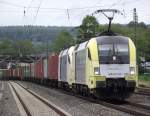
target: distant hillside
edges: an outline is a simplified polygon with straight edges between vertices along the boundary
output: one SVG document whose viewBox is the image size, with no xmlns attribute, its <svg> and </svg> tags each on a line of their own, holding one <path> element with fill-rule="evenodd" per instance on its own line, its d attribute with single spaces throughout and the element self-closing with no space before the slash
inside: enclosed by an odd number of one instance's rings
<svg viewBox="0 0 150 116">
<path fill-rule="evenodd" d="M 48 41 L 51 41 L 55 39 L 62 30 L 65 30 L 69 32 L 74 36 L 75 36 L 76 31 L 75 33 L 74 27 L 54 27 L 56 26 L 52 27 L 48 26 L 49 27 L 41 26 L 6 26 L 2 27 L 1 25 L 0 30 L 0 39 L 4 39 L 6 38 L 14 40 L 18 40 L 27 39 L 32 40 L 34 42 L 43 42 L 47 40 L 48 38 Z"/>
</svg>

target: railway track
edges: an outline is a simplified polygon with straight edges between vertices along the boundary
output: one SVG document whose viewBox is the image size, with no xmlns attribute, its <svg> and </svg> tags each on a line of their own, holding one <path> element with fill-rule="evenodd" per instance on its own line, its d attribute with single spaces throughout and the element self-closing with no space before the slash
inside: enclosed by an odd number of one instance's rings
<svg viewBox="0 0 150 116">
<path fill-rule="evenodd" d="M 139 88 L 138 87 L 137 92 L 134 93 L 136 94 L 143 95 L 150 96 L 150 88 Z"/>
<path fill-rule="evenodd" d="M 42 97 L 38 95 L 32 91 L 27 88 L 26 88 L 20 84 L 15 82 L 9 82 L 9 84 L 19 100 L 27 116 L 42 116 L 40 115 L 45 116 L 52 116 L 50 115 L 57 116 L 70 116 L 70 114 L 61 109 L 54 104 Z"/>
<path fill-rule="evenodd" d="M 99 104 L 103 105 L 104 106 L 118 110 L 123 112 L 128 113 L 132 115 L 139 116 L 149 116 L 150 112 L 150 106 L 146 106 L 141 104 L 133 103 L 135 102 L 123 101 L 125 102 L 119 101 L 114 101 L 116 102 L 109 101 L 95 100 L 96 99 L 89 98 L 82 96 L 76 96 L 86 100 Z"/>
<path fill-rule="evenodd" d="M 66 94 L 67 94 L 78 97 L 79 98 L 92 102 L 98 104 L 111 108 L 127 113 L 132 114 L 130 115 L 141 116 L 150 116 L 150 106 L 148 106 L 137 103 L 129 101 L 123 101 L 125 102 L 119 101 L 114 101 L 106 100 L 108 101 L 102 100 L 101 100 L 94 98 L 84 96 L 80 95 L 78 95 L 65 91 L 64 91 L 57 89 L 57 90 Z"/>
<path fill-rule="evenodd" d="M 133 102 L 127 101 L 123 102 L 119 101 L 113 102 L 109 101 L 105 101 L 96 99 L 89 97 L 79 95 L 75 95 L 72 93 L 65 91 L 59 90 L 61 89 L 56 89 L 57 91 L 73 96 L 89 101 L 93 103 L 99 104 L 110 108 L 118 110 L 123 112 L 128 113 L 132 115 L 141 116 L 149 116 L 150 112 L 150 106 L 146 106 L 141 104 L 138 104 Z M 25 88 L 23 85 L 17 82 L 17 84 L 19 84 L 21 86 Z"/>
<path fill-rule="evenodd" d="M 150 96 L 150 92 L 138 91 L 139 92 L 135 92 L 135 94 L 143 95 Z"/>
</svg>

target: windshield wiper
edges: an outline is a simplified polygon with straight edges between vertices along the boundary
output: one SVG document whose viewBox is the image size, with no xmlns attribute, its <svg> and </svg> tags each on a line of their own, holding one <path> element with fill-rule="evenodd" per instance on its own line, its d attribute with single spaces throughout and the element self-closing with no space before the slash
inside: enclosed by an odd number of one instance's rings
<svg viewBox="0 0 150 116">
<path fill-rule="evenodd" d="M 119 55 L 119 51 L 117 47 L 116 49 L 116 53 L 117 59 L 119 64 L 123 64 L 124 63 L 122 59 L 122 56 Z"/>
<path fill-rule="evenodd" d="M 113 54 L 113 50 L 110 48 L 108 52 L 108 56 L 106 62 L 106 64 L 111 64 L 111 60 L 113 59 L 111 59 Z"/>
</svg>

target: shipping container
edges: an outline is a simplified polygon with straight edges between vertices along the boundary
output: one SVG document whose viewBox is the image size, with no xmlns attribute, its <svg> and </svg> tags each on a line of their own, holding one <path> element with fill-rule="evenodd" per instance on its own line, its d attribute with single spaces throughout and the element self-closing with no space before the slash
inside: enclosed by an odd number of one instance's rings
<svg viewBox="0 0 150 116">
<path fill-rule="evenodd" d="M 30 63 L 30 70 L 31 78 L 34 78 L 35 76 L 35 63 L 33 62 L 34 63 Z"/>
<path fill-rule="evenodd" d="M 19 73 L 19 79 L 22 80 L 23 78 L 23 68 L 22 67 L 18 67 Z"/>
<path fill-rule="evenodd" d="M 44 61 L 43 62 L 44 74 L 44 79 L 47 79 L 48 75 L 47 68 L 48 70 L 48 65 L 47 64 L 48 62 L 46 58 L 42 60 Z"/>
<path fill-rule="evenodd" d="M 0 70 L 0 81 L 2 79 L 3 75 L 3 70 Z"/>
<path fill-rule="evenodd" d="M 48 63 L 48 79 L 53 80 L 58 80 L 58 63 L 59 55 L 57 54 L 51 54 L 50 56 L 49 54 Z"/>
<path fill-rule="evenodd" d="M 38 69 L 38 63 L 36 61 L 34 67 L 34 74 L 36 79 L 37 77 L 38 73 L 37 75 Z"/>
<path fill-rule="evenodd" d="M 23 77 L 26 78 L 30 78 L 30 64 L 28 63 L 21 63 L 20 66 L 22 67 L 23 73 Z"/>
<path fill-rule="evenodd" d="M 7 69 L 3 71 L 3 77 L 5 80 L 12 79 L 13 75 L 13 70 L 11 69 Z"/>
<path fill-rule="evenodd" d="M 13 75 L 13 69 L 9 69 L 8 72 L 9 72 L 8 79 L 12 79 Z"/>
<path fill-rule="evenodd" d="M 35 70 L 35 75 L 36 79 L 43 79 L 44 75 L 43 61 L 43 58 L 40 58 L 35 64 L 35 68 L 34 66 Z"/>
</svg>

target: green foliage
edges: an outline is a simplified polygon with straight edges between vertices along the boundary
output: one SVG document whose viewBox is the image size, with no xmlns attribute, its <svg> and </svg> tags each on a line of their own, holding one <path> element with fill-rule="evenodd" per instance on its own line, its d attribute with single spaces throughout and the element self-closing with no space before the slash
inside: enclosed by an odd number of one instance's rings
<svg viewBox="0 0 150 116">
<path fill-rule="evenodd" d="M 34 49 L 31 41 L 29 40 L 23 40 L 13 41 L 9 39 L 3 39 L 0 44 L 0 54 L 3 55 L 9 55 L 13 56 L 24 55 L 28 55 L 34 53 Z"/>
<path fill-rule="evenodd" d="M 48 26 L 0 26 L 0 39 L 9 38 L 7 39 L 16 40 L 14 41 L 19 40 L 28 39 L 33 41 L 34 42 L 44 42 L 48 40 L 51 41 L 55 39 L 62 30 L 65 30 L 72 33 L 74 35 L 76 34 L 70 30 L 74 29 L 72 28 L 74 27 L 64 27 Z"/>
<path fill-rule="evenodd" d="M 19 54 L 19 49 L 17 48 L 17 47 L 21 46 L 19 44 L 18 46 L 16 42 L 24 40 L 26 41 L 27 40 L 32 41 L 33 45 L 34 46 L 30 47 L 32 52 L 32 49 L 34 49 L 32 53 L 38 54 L 45 53 L 47 50 L 47 42 L 48 44 L 48 50 L 49 52 L 52 51 L 51 45 L 50 47 L 51 42 L 55 41 L 55 40 L 58 36 L 61 31 L 64 30 L 70 33 L 71 33 L 71 35 L 75 36 L 77 31 L 73 28 L 75 27 L 65 27 L 47 26 L 0 26 L 0 41 L 2 41 L 6 38 L 7 38 L 11 41 L 15 41 L 13 43 L 17 46 L 11 50 L 16 49 L 16 48 L 18 49 L 17 55 Z M 23 49 L 25 49 L 24 46 L 20 49 L 20 50 L 24 54 L 28 54 L 30 53 L 30 49 L 24 51 L 29 51 L 24 53 Z M 4 51 L 2 51 L 1 54 L 9 54 L 8 53 L 7 51 L 4 53 Z M 22 44 L 21 42 L 20 44 Z M 8 51 L 10 51 L 9 49 Z"/>
<path fill-rule="evenodd" d="M 139 80 L 142 81 L 149 81 L 150 83 L 150 75 L 139 75 Z"/>
<path fill-rule="evenodd" d="M 146 24 L 143 22 L 139 22 L 141 23 L 136 24 L 136 26 L 139 27 L 143 28 L 147 28 Z M 128 26 L 130 27 L 134 27 L 135 26 L 135 24 L 132 20 L 131 22 L 129 22 Z"/>
<path fill-rule="evenodd" d="M 78 43 L 89 40 L 91 37 L 95 37 L 98 32 L 99 27 L 99 23 L 98 22 L 94 16 L 91 16 L 87 15 L 83 20 L 81 25 L 79 26 L 78 31 L 78 36 L 77 43 Z"/>
<path fill-rule="evenodd" d="M 51 51 L 59 51 L 68 47 L 74 44 L 74 40 L 72 36 L 71 35 L 77 36 L 76 43 L 81 43 L 81 42 L 89 40 L 91 37 L 95 37 L 96 35 L 97 34 L 106 30 L 107 30 L 108 25 L 99 25 L 95 17 L 90 16 L 86 16 L 83 20 L 81 25 L 77 28 L 71 27 L 57 27 L 31 26 L 16 26 L 10 27 L 12 26 L 6 27 L 0 27 L 0 41 L 1 39 L 0 46 L 0 54 L 3 55 L 17 55 L 22 53 L 23 54 L 42 53 L 46 51 L 47 47 L 47 40 L 49 45 L 50 44 L 52 46 L 48 45 L 48 50 Z M 137 46 L 138 60 L 141 56 L 145 56 L 146 61 L 150 61 L 150 25 L 147 25 L 142 22 L 137 24 L 137 36 L 136 40 Z M 134 33 L 135 31 L 133 22 L 130 22 L 130 23 L 126 25 L 116 24 L 112 24 L 112 30 L 117 33 L 121 34 L 121 35 L 129 37 L 135 42 L 135 35 Z M 26 37 L 29 41 L 27 42 Z M 65 31 L 61 32 L 63 31 L 61 30 L 67 30 Z M 34 43 L 34 46 L 31 44 Z M 55 42 L 53 43 L 51 44 L 51 42 Z M 77 34 L 75 33 L 78 32 Z"/>
<path fill-rule="evenodd" d="M 150 87 L 150 75 L 140 75 L 138 76 L 139 82 L 139 86 L 146 87 Z"/>
<path fill-rule="evenodd" d="M 0 54 L 3 55 L 16 55 L 15 51 L 15 47 L 13 46 L 12 41 L 8 39 L 5 39 L 1 41 L 0 46 Z"/>
<path fill-rule="evenodd" d="M 67 32 L 66 31 L 62 31 L 58 36 L 56 40 L 52 43 L 51 48 L 52 46 L 52 51 L 58 52 L 62 50 L 63 49 L 69 48 L 70 46 L 74 44 L 74 40 L 72 36 Z"/>
<path fill-rule="evenodd" d="M 31 41 L 29 40 L 18 40 L 15 44 L 16 50 L 17 52 L 17 48 L 20 55 L 29 55 L 33 53 L 34 53 L 34 49 Z"/>
<path fill-rule="evenodd" d="M 47 52 L 52 52 L 53 50 L 53 45 L 54 43 L 47 41 L 48 42 L 43 42 L 39 44 L 34 45 L 34 50 L 35 54 L 43 54 L 43 53 L 47 54 Z"/>
</svg>

